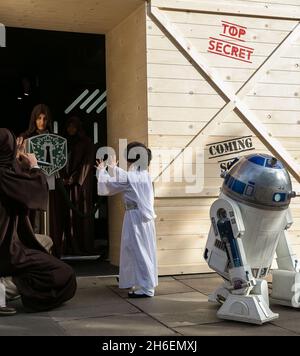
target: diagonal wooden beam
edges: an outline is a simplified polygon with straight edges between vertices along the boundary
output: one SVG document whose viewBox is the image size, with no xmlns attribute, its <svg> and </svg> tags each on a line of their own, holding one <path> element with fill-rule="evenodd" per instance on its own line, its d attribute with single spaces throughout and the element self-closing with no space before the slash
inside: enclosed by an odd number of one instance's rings
<svg viewBox="0 0 300 356">
<path fill-rule="evenodd" d="M 300 6 L 293 5 L 275 4 L 261 3 L 245 3 L 245 1 L 233 0 L 231 3 L 220 0 L 177 0 L 152 0 L 152 5 L 165 10 L 195 12 L 216 14 L 233 15 L 237 16 L 250 17 L 270 18 L 288 20 L 296 20 L 300 21 Z"/>
<path fill-rule="evenodd" d="M 175 25 L 171 23 L 165 15 L 161 11 L 154 7 L 149 2 L 149 15 L 154 21 L 168 36 L 176 46 L 188 59 L 195 68 L 199 71 L 202 76 L 206 77 L 209 82 L 227 103 L 222 107 L 216 115 L 214 115 L 211 119 L 204 127 L 185 147 L 155 179 L 156 181 L 164 172 L 184 151 L 199 135 L 203 133 L 215 119 L 221 115 L 227 114 L 233 110 L 237 113 L 242 120 L 257 136 L 270 151 L 285 164 L 287 168 L 297 181 L 300 182 L 300 167 L 285 149 L 280 142 L 272 137 L 250 109 L 243 102 L 222 79 L 214 69 L 210 67 L 208 63 L 192 44 L 184 36 Z M 299 24 L 292 32 L 288 42 L 288 45 L 300 35 Z M 244 85 L 241 89 L 240 95 L 245 95 L 250 85 Z M 287 47 L 282 44 L 282 47 L 279 48 L 278 53 L 280 53 Z M 261 68 L 266 69 L 266 61 Z M 251 79 L 252 85 L 254 82 L 254 78 L 252 75 Z"/>
</svg>

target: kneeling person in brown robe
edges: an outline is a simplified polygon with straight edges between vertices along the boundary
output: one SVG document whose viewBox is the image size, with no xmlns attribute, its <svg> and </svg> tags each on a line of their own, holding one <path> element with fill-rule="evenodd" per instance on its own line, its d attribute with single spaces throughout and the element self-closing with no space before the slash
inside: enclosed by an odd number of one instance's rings
<svg viewBox="0 0 300 356">
<path fill-rule="evenodd" d="M 46 210 L 48 194 L 48 188 L 45 176 L 38 168 L 35 157 L 30 155 L 21 155 L 17 161 L 16 156 L 16 138 L 6 129 L 0 127 L 0 277 L 12 276 L 13 281 L 17 287 L 22 299 L 23 305 L 30 311 L 44 311 L 57 307 L 74 296 L 76 289 L 76 280 L 74 272 L 71 267 L 49 254 L 35 237 L 28 215 L 30 209 L 37 210 Z M 22 163 L 29 166 L 28 172 L 23 170 Z"/>
</svg>

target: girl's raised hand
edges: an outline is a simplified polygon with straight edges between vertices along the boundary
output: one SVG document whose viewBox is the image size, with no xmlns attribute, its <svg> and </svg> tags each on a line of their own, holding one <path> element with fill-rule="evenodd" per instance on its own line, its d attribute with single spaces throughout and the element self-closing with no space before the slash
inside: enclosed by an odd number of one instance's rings
<svg viewBox="0 0 300 356">
<path fill-rule="evenodd" d="M 105 162 L 101 159 L 97 159 L 96 162 L 95 168 L 100 170 L 101 169 L 107 168 L 106 167 Z"/>
<path fill-rule="evenodd" d="M 113 168 L 117 166 L 118 164 L 118 162 L 116 158 L 116 155 L 110 155 L 108 161 L 108 166 L 111 168 Z"/>
</svg>

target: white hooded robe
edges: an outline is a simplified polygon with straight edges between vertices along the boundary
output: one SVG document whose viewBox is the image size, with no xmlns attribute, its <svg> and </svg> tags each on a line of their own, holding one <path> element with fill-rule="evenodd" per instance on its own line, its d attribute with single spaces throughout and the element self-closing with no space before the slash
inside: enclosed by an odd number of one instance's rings
<svg viewBox="0 0 300 356">
<path fill-rule="evenodd" d="M 135 286 L 147 290 L 152 290 L 158 285 L 158 279 L 156 249 L 156 236 L 154 219 L 156 218 L 154 210 L 154 197 L 151 179 L 147 171 L 139 171 L 132 169 L 127 172 L 118 167 L 113 167 L 113 177 L 104 169 L 97 169 L 98 187 L 98 194 L 110 196 L 119 193 L 123 193 L 124 203 L 131 206 L 136 205 L 138 209 L 126 210 L 123 223 L 121 242 L 120 261 L 119 288 L 131 288 Z"/>
</svg>

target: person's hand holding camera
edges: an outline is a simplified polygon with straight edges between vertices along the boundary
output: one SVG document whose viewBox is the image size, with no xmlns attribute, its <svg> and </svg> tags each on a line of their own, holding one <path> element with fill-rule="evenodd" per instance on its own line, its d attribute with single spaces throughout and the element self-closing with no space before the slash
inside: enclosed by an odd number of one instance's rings
<svg viewBox="0 0 300 356">
<path fill-rule="evenodd" d="M 30 170 L 34 168 L 38 168 L 38 165 L 36 157 L 34 154 L 26 153 L 20 153 L 18 159 L 23 170 Z"/>
</svg>

